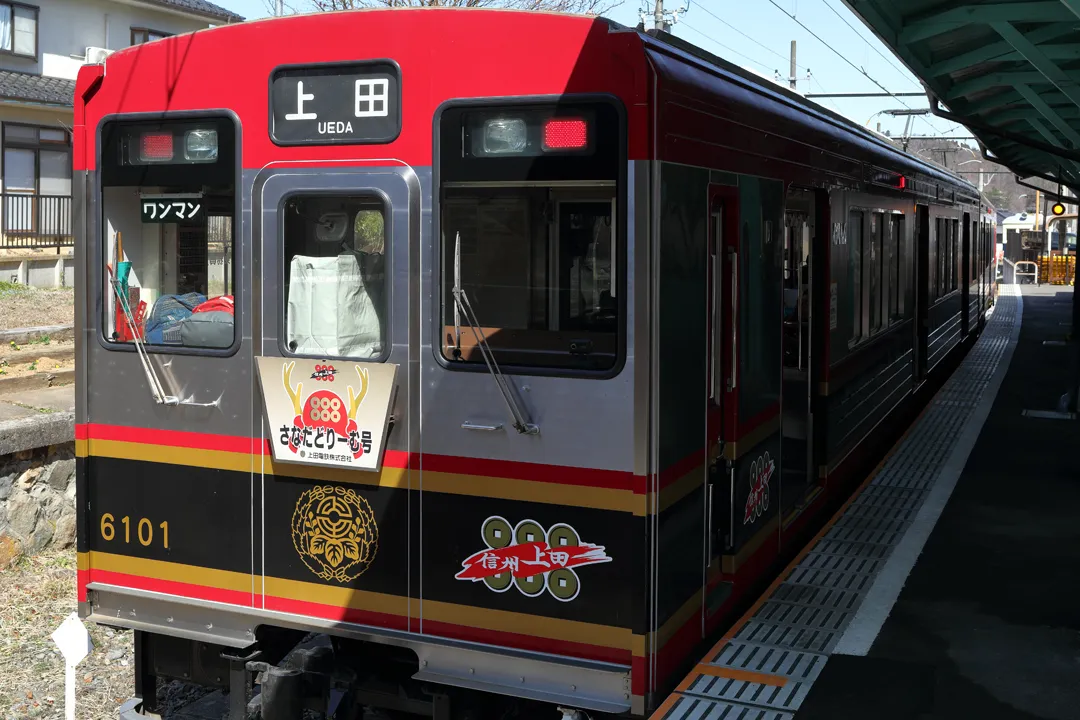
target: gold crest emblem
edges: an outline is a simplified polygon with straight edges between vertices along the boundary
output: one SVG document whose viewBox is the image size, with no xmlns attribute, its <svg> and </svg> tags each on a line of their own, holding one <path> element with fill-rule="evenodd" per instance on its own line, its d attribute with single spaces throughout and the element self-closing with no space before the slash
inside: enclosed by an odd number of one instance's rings
<svg viewBox="0 0 1080 720">
<path fill-rule="evenodd" d="M 378 530 L 373 513 L 367 501 L 352 489 L 338 486 L 319 486 L 304 492 L 298 501 L 292 519 L 291 528 L 294 547 L 307 567 L 321 579 L 348 582 L 362 575 L 374 560 L 378 546 Z"/>
</svg>

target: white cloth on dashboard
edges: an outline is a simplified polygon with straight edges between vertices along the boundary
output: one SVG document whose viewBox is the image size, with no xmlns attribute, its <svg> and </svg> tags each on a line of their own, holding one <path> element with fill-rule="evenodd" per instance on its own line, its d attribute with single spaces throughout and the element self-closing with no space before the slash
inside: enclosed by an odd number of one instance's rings
<svg viewBox="0 0 1080 720">
<path fill-rule="evenodd" d="M 368 292 L 355 255 L 344 254 L 332 257 L 294 256 L 290 264 L 290 283 L 287 313 L 287 341 L 296 343 L 295 353 L 358 358 L 372 357 L 381 354 L 382 331 L 379 316 Z"/>
</svg>

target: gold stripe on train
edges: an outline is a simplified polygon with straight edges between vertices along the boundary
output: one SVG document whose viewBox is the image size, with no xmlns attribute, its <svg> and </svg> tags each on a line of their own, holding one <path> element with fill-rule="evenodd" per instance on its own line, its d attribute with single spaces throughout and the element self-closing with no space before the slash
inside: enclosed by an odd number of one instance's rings
<svg viewBox="0 0 1080 720">
<path fill-rule="evenodd" d="M 125 574 L 157 580 L 177 582 L 225 590 L 253 593 L 253 576 L 249 573 L 222 570 L 96 551 L 89 551 L 88 556 L 88 569 Z"/>
<path fill-rule="evenodd" d="M 696 615 L 701 615 L 703 602 L 701 589 L 697 588 L 692 594 L 661 626 L 658 631 L 651 631 L 644 635 L 633 634 L 631 647 L 633 656 L 638 657 L 645 657 L 649 643 L 655 642 L 652 652 L 659 652 L 672 638 L 679 631 Z"/>
<path fill-rule="evenodd" d="M 734 460 L 750 452 L 761 442 L 780 430 L 781 424 L 781 416 L 777 415 L 748 432 L 736 441 L 726 444 L 724 448 L 724 458 L 730 460 Z"/>
<path fill-rule="evenodd" d="M 362 484 L 382 487 L 409 488 L 409 469 L 384 466 L 379 473 L 361 472 L 340 468 L 332 468 L 275 462 L 271 459 L 238 452 L 187 448 L 108 440 L 89 440 L 85 456 L 103 457 L 252 473 L 260 473 L 265 465 L 266 474 L 320 481 Z M 454 473 L 424 471 L 423 476 L 424 489 L 433 492 L 589 508 L 640 514 L 645 504 L 629 489 L 603 488 Z"/>
</svg>

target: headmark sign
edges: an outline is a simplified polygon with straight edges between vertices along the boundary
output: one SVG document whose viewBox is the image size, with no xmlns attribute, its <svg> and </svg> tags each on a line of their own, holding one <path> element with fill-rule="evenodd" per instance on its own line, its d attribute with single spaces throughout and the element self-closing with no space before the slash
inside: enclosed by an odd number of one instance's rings
<svg viewBox="0 0 1080 720">
<path fill-rule="evenodd" d="M 557 601 L 568 602 L 574 600 L 580 592 L 580 580 L 574 568 L 613 561 L 603 546 L 582 542 L 578 531 L 568 524 L 558 523 L 545 530 L 538 522 L 526 519 L 513 526 L 503 517 L 493 516 L 485 520 L 481 529 L 482 538 L 487 548 L 471 555 L 462 562 L 463 569 L 455 575 L 456 579 L 483 583 L 491 590 L 502 593 L 514 586 L 525 596 L 538 597 L 546 589 Z"/>
<path fill-rule="evenodd" d="M 346 467 L 359 470 L 377 471 L 381 469 L 390 411 L 394 395 L 397 365 L 385 363 L 330 362 L 314 360 L 259 357 L 257 366 L 269 428 L 269 438 L 274 461 Z"/>
<path fill-rule="evenodd" d="M 270 137 L 277 145 L 348 144 L 385 143 L 395 140 L 401 129 L 401 106 L 400 73 L 396 65 L 386 60 L 360 63 L 310 66 L 290 66 L 277 69 L 271 76 L 270 99 Z"/>
</svg>

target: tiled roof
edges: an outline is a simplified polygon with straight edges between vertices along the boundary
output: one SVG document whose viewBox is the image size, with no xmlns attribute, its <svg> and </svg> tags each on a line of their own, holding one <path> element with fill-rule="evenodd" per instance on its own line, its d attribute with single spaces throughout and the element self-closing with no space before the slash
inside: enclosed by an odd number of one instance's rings
<svg viewBox="0 0 1080 720">
<path fill-rule="evenodd" d="M 205 0 L 142 0 L 142 2 L 169 7 L 204 16 L 222 22 L 232 23 L 237 22 L 242 22 L 244 18 L 226 9 Z"/>
<path fill-rule="evenodd" d="M 73 107 L 75 81 L 20 72 L 0 70 L 0 99 L 6 99 Z"/>
</svg>

